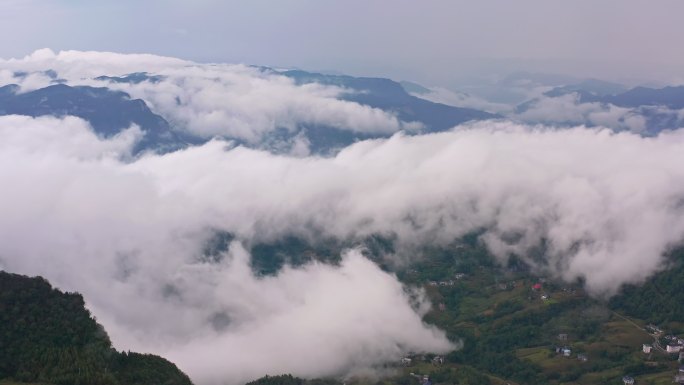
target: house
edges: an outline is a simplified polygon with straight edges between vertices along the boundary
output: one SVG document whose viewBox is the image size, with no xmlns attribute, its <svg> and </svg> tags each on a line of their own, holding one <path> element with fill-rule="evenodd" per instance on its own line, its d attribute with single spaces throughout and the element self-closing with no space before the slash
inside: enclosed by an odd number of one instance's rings
<svg viewBox="0 0 684 385">
<path fill-rule="evenodd" d="M 674 378 L 673 382 L 676 383 L 680 384 L 684 384 L 684 373 L 682 373 L 680 372 L 674 376 Z"/>
<path fill-rule="evenodd" d="M 464 273 L 456 273 L 454 277 L 455 277 L 455 279 L 459 280 L 465 278 L 466 274 Z"/>
<path fill-rule="evenodd" d="M 438 305 L 438 309 L 441 311 L 445 311 L 446 307 L 444 303 L 439 303 Z"/>
<path fill-rule="evenodd" d="M 541 295 L 541 299 L 543 300 L 547 300 L 551 297 L 547 294 L 545 293 Z"/>
<path fill-rule="evenodd" d="M 622 379 L 624 384 L 627 385 L 631 385 L 635 383 L 635 379 L 629 376 L 624 376 Z"/>
<path fill-rule="evenodd" d="M 428 284 L 430 286 L 438 286 L 438 283 L 435 281 L 429 281 Z"/>
<path fill-rule="evenodd" d="M 561 333 L 557 335 L 558 340 L 564 341 L 567 341 L 568 337 L 568 334 L 564 333 Z"/>
<path fill-rule="evenodd" d="M 444 358 L 441 356 L 435 356 L 432 360 L 432 364 L 435 365 L 442 365 L 444 362 Z"/>
<path fill-rule="evenodd" d="M 578 360 L 582 362 L 587 362 L 588 360 L 588 356 L 585 354 L 578 354 L 577 357 Z"/>
<path fill-rule="evenodd" d="M 542 284 L 540 283 L 535 283 L 532 287 L 533 290 L 541 290 L 542 288 Z"/>
<path fill-rule="evenodd" d="M 642 348 L 643 353 L 650 354 L 652 349 L 652 346 L 649 344 L 644 344 L 643 343 Z"/>
<path fill-rule="evenodd" d="M 410 366 L 412 362 L 412 359 L 407 357 L 405 357 L 400 360 L 400 361 L 403 366 Z"/>
<path fill-rule="evenodd" d="M 646 327 L 646 330 L 651 333 L 654 334 L 662 334 L 663 332 L 661 329 L 656 326 L 652 324 L 648 324 Z"/>
<path fill-rule="evenodd" d="M 572 353 L 571 349 L 567 347 L 565 347 L 562 349 L 562 353 L 564 357 L 570 357 Z"/>
<path fill-rule="evenodd" d="M 678 345 L 668 344 L 666 347 L 666 352 L 669 353 L 680 353 L 682 350 L 682 345 Z"/>
</svg>

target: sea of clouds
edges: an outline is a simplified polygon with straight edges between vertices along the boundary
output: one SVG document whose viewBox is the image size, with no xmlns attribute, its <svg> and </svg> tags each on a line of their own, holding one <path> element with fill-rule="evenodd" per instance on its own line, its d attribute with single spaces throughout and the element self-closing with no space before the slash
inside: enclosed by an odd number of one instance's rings
<svg viewBox="0 0 684 385">
<path fill-rule="evenodd" d="M 399 247 L 429 244 L 444 245 L 471 231 L 485 229 L 481 239 L 502 263 L 513 252 L 523 257 L 544 242 L 547 248 L 542 262 L 529 260 L 541 270 L 570 282 L 582 277 L 592 295 L 613 295 L 623 283 L 638 283 L 664 267 L 664 255 L 684 239 L 684 132 L 674 131 L 647 138 L 628 132 L 580 127 L 562 130 L 503 121 L 472 123 L 441 133 L 411 137 L 400 132 L 405 124 L 386 112 L 335 99 L 338 89 L 314 85 L 299 86 L 282 77 L 247 66 L 205 65 L 147 55 L 39 51 L 24 59 L 0 61 L 0 79 L 28 90 L 52 81 L 40 72 L 51 68 L 71 84 L 96 84 L 94 77 L 143 71 L 166 76 L 166 80 L 118 87 L 148 102 L 155 111 L 197 133 L 231 132 L 249 140 L 281 124 L 295 126 L 314 120 L 354 130 L 398 132 L 390 138 L 358 142 L 329 157 L 277 155 L 220 140 L 168 154 L 147 154 L 131 159 L 130 150 L 143 133 L 136 125 L 107 140 L 94 135 L 88 123 L 75 117 L 0 116 L 0 267 L 14 273 L 44 276 L 61 289 L 83 292 L 89 308 L 109 332 L 117 348 L 159 353 L 175 362 L 199 384 L 240 384 L 267 374 L 289 373 L 309 377 L 355 373 L 398 359 L 408 351 L 446 353 L 459 345 L 420 319 L 431 306 L 419 289 L 408 288 L 353 249 L 345 252 L 339 267 L 316 262 L 297 269 L 288 266 L 273 277 L 255 277 L 250 270 L 248 245 L 291 235 L 361 239 L 372 234 L 396 235 Z M 217 229 L 237 236 L 221 261 L 213 264 L 201 258 L 203 246 Z M 36 73 L 16 78 L 18 68 Z"/>
</svg>

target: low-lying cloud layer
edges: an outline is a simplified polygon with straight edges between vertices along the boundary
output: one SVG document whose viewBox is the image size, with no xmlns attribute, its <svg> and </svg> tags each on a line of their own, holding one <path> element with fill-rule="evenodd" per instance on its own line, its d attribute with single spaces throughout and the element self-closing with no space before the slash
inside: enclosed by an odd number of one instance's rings
<svg viewBox="0 0 684 385">
<path fill-rule="evenodd" d="M 579 125 L 584 124 L 611 128 L 619 130 L 627 130 L 638 134 L 646 130 L 646 119 L 639 110 L 620 107 L 611 104 L 593 103 L 579 103 L 579 97 L 572 93 L 559 97 L 542 97 L 532 103 L 529 109 L 514 116 L 523 121 L 550 124 Z"/>
<path fill-rule="evenodd" d="M 239 384 L 262 375 L 286 372 L 302 376 L 343 375 L 396 359 L 407 351 L 446 352 L 456 347 L 439 331 L 422 323 L 421 316 L 430 306 L 417 291 L 408 288 L 351 249 L 338 267 L 312 263 L 300 269 L 286 268 L 275 277 L 254 278 L 244 246 L 290 235 L 358 240 L 375 233 L 396 236 L 399 252 L 416 251 L 421 244 L 444 245 L 469 232 L 483 230 L 481 239 L 502 262 L 513 252 L 546 272 L 569 281 L 582 278 L 593 295 L 613 294 L 624 283 L 639 283 L 663 266 L 663 254 L 684 240 L 684 132 L 674 131 L 647 138 L 632 133 L 580 127 L 561 130 L 503 122 L 487 122 L 458 127 L 451 132 L 418 136 L 398 134 L 386 140 L 368 140 L 351 145 L 330 158 L 281 156 L 219 140 L 173 153 L 130 158 L 132 146 L 144 135 L 136 125 L 107 140 L 95 136 L 86 122 L 77 118 L 0 116 L 0 266 L 12 272 L 44 276 L 63 289 L 83 292 L 90 308 L 110 332 L 116 347 L 160 353 L 174 360 L 200 384 Z M 339 89 L 317 85 L 299 86 L 288 79 L 247 66 L 203 65 L 146 55 L 40 51 L 22 60 L 1 62 L 0 80 L 19 83 L 24 90 L 52 83 L 51 68 L 71 84 L 109 85 L 145 99 L 154 108 L 198 134 L 228 133 L 249 142 L 273 129 L 314 122 L 352 130 L 394 132 L 406 126 L 388 113 L 335 99 Z M 234 233 L 236 240 L 218 263 L 201 258 L 203 246 L 216 230 Z M 104 74 L 118 76 L 141 70 L 164 76 L 160 81 L 120 85 L 93 78 Z M 578 119 L 619 120 L 624 111 L 590 111 L 580 112 Z M 16 74 L 19 68 L 32 74 Z"/>
<path fill-rule="evenodd" d="M 231 259 L 227 266 L 218 269 L 201 269 L 187 275 L 196 275 L 192 291 L 203 292 L 207 295 L 191 299 L 195 306 L 222 304 L 224 308 L 210 317 L 216 331 L 201 334 L 180 348 L 168 352 L 169 358 L 182 363 L 198 382 L 207 383 L 245 381 L 270 373 L 296 373 L 301 376 L 317 377 L 335 374 L 346 374 L 394 361 L 407 351 L 447 352 L 457 347 L 446 341 L 442 332 L 423 326 L 419 314 L 406 304 L 408 298 L 401 285 L 394 277 L 381 271 L 357 251 L 351 251 L 345 255 L 339 268 L 318 264 L 310 265 L 301 270 L 285 269 L 276 277 L 257 279 L 250 275 L 247 252 L 239 249 L 230 253 Z M 424 303 L 420 314 L 427 310 Z"/>
<path fill-rule="evenodd" d="M 44 275 L 63 288 L 82 291 L 97 316 L 111 332 L 117 346 L 167 354 L 200 383 L 239 382 L 262 374 L 286 371 L 308 376 L 343 373 L 351 368 L 393 359 L 406 350 L 448 351 L 451 346 L 440 333 L 420 323 L 420 312 L 414 312 L 398 281 L 352 251 L 338 268 L 313 264 L 302 270 L 287 269 L 275 278 L 257 279 L 250 274 L 246 252 L 236 243 L 222 264 L 208 264 L 200 259 L 202 245 L 213 229 L 228 230 L 247 242 L 312 231 L 347 239 L 374 233 L 396 233 L 403 244 L 445 243 L 473 229 L 487 228 L 483 238 L 494 253 L 503 258 L 511 251 L 526 257 L 526 250 L 547 240 L 546 269 L 568 280 L 583 276 L 593 293 L 612 293 L 624 282 L 639 282 L 661 267 L 663 251 L 682 240 L 684 229 L 684 172 L 681 168 L 683 133 L 675 132 L 651 138 L 581 128 L 559 131 L 501 123 L 476 125 L 453 132 L 415 137 L 400 136 L 355 144 L 333 158 L 291 158 L 239 147 L 228 149 L 223 141 L 162 156 L 151 155 L 127 164 L 118 159 L 129 139 L 98 140 L 79 119 L 9 117 L 0 117 L 0 178 L 4 183 L 0 212 L 0 264 L 10 271 Z"/>
<path fill-rule="evenodd" d="M 516 113 L 508 114 L 510 118 L 531 124 L 542 124 L 564 126 L 587 125 L 592 126 L 605 127 L 620 131 L 624 130 L 645 135 L 652 135 L 662 130 L 669 130 L 681 128 L 684 124 L 684 110 L 671 109 L 665 106 L 647 105 L 631 108 L 617 106 L 609 103 L 591 102 L 581 102 L 579 95 L 574 92 L 558 97 L 541 96 L 527 103 L 523 110 Z"/>
<path fill-rule="evenodd" d="M 184 130 L 201 137 L 225 136 L 255 144 L 280 127 L 295 132 L 299 126 L 323 125 L 349 131 L 373 134 L 390 134 L 403 129 L 415 129 L 421 126 L 415 123 L 401 121 L 391 114 L 384 111 L 337 98 L 345 89 L 317 84 L 296 85 L 295 81 L 270 70 L 243 65 L 219 64 L 201 64 L 170 58 L 148 55 L 127 55 L 104 52 L 61 51 L 57 54 L 45 48 L 24 58 L 0 61 L 0 83 L 6 84 L 15 83 L 20 85 L 22 92 L 44 87 L 54 83 L 53 75 L 70 85 L 85 85 L 110 88 L 127 92 L 131 97 L 145 100 L 152 110 L 170 121 L 177 130 Z M 154 80 L 129 83 L 96 78 L 103 76 L 118 77 L 142 72 L 155 76 Z"/>
<path fill-rule="evenodd" d="M 251 274 L 248 253 L 236 242 L 220 263 L 209 263 L 202 259 L 202 246 L 213 228 L 237 229 L 245 219 L 253 230 L 263 218 L 239 218 L 250 202 L 239 203 L 239 193 L 231 197 L 214 195 L 214 176 L 230 185 L 243 183 L 227 175 L 192 175 L 179 172 L 180 179 L 162 181 L 168 169 L 154 177 L 157 160 L 212 162 L 215 155 L 225 167 L 232 162 L 224 151 L 225 143 L 214 142 L 208 146 L 177 154 L 187 159 L 155 157 L 124 164 L 139 129 L 133 127 L 111 140 L 99 140 L 84 121 L 73 117 L 59 118 L 0 117 L 0 178 L 6 187 L 0 207 L 0 266 L 14 272 L 43 275 L 63 289 L 83 292 L 93 313 L 107 327 L 117 348 L 159 353 L 174 360 L 200 384 L 240 384 L 264 375 L 288 372 L 302 376 L 343 375 L 394 360 L 409 351 L 446 353 L 456 347 L 445 338 L 444 333 L 422 323 L 421 317 L 430 307 L 419 291 L 411 292 L 356 251 L 346 253 L 339 267 L 314 264 L 298 270 L 286 269 L 276 277 L 258 279 Z M 257 238 L 248 232 L 236 231 L 246 240 Z M 236 210 L 232 219 L 222 217 L 227 211 Z M 217 200 L 229 205 L 212 208 Z M 196 201 L 195 193 L 206 196 Z M 278 193 L 275 184 L 270 192 Z"/>
<path fill-rule="evenodd" d="M 503 114 L 509 113 L 513 110 L 513 106 L 505 104 L 491 102 L 479 97 L 464 93 L 458 93 L 442 87 L 431 87 L 428 92 L 418 93 L 410 93 L 414 96 L 422 98 L 434 102 L 459 107 L 471 108 L 492 113 Z"/>
</svg>

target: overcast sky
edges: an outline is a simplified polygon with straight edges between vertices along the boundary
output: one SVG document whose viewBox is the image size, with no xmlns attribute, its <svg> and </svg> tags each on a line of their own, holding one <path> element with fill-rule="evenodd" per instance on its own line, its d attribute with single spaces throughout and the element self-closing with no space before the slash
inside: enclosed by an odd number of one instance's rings
<svg viewBox="0 0 684 385">
<path fill-rule="evenodd" d="M 459 0 L 251 0 L 247 1 L 189 0 L 0 0 L 0 58 L 21 57 L 39 48 L 147 52 L 200 61 L 238 62 L 264 65 L 298 67 L 317 70 L 334 70 L 359 75 L 379 75 L 425 82 L 429 85 L 456 84 L 479 74 L 527 69 L 538 71 L 567 73 L 622 80 L 631 78 L 681 82 L 684 78 L 684 52 L 680 49 L 684 28 L 681 17 L 684 12 L 684 2 L 677 0 L 574 0 L 570 1 L 524 0 L 463 1 Z"/>
</svg>

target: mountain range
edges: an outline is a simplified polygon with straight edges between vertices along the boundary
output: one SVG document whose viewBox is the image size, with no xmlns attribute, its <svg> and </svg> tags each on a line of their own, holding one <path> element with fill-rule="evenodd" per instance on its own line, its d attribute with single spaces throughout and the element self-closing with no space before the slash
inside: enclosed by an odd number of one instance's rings
<svg viewBox="0 0 684 385">
<path fill-rule="evenodd" d="M 20 92 L 19 86 L 12 84 L 0 88 L 0 115 L 26 115 L 34 117 L 48 115 L 59 117 L 69 115 L 80 117 L 89 122 L 97 134 L 105 138 L 112 137 L 133 124 L 139 126 L 146 134 L 134 149 L 134 153 L 150 150 L 158 152 L 167 152 L 195 144 L 200 144 L 209 140 L 190 133 L 183 126 L 175 126 L 166 118 L 151 110 L 145 101 L 131 98 L 130 94 L 105 87 L 72 86 L 59 82 L 50 86 L 26 92 Z M 496 115 L 474 109 L 460 108 L 432 102 L 410 95 L 400 83 L 385 78 L 362 78 L 347 76 L 327 75 L 296 70 L 279 72 L 269 69 L 264 69 L 293 79 L 297 84 L 314 83 L 341 87 L 345 90 L 342 99 L 388 112 L 402 121 L 419 123 L 423 128 L 414 133 L 426 133 L 444 131 L 467 121 L 496 118 Z M 386 137 L 390 134 L 354 132 L 324 125 L 303 124 L 295 131 L 278 128 L 264 138 L 257 146 L 278 152 L 280 143 L 290 141 L 298 135 L 304 135 L 310 144 L 311 152 L 319 154 L 328 154 L 359 140 Z M 141 72 L 118 77 L 100 76 L 94 80 L 118 83 L 160 82 L 164 77 Z M 251 145 L 237 138 L 223 137 L 244 145 Z"/>
</svg>

